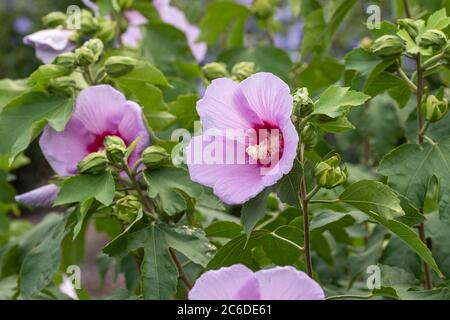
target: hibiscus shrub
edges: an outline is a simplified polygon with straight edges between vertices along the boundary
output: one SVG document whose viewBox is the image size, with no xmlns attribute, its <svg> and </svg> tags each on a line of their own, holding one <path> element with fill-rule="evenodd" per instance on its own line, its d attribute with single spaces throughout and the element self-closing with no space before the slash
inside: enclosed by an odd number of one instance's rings
<svg viewBox="0 0 450 320">
<path fill-rule="evenodd" d="M 26 79 L 0 80 L 0 299 L 89 299 L 82 267 L 85 247 L 90 246 L 89 228 L 106 235 L 109 241 L 98 254 L 99 272 L 104 276 L 111 268 L 126 281 L 116 282 L 112 299 L 346 299 L 450 299 L 448 284 L 450 244 L 450 118 L 447 104 L 450 59 L 448 1 L 398 1 L 396 6 L 381 2 L 379 8 L 391 21 L 366 18 L 366 1 L 296 1 L 256 0 L 250 1 L 86 0 L 81 11 L 72 6 L 67 12 L 52 12 L 41 19 L 47 28 L 26 36 L 22 42 L 33 47 L 42 65 Z M 25 153 L 35 138 L 55 174 L 45 185 L 15 196 L 14 171 L 30 163 Z M 39 207 L 47 213 L 35 226 L 19 216 L 21 206 L 32 211 Z M 358 44 L 338 46 L 345 32 L 361 38 Z"/>
</svg>

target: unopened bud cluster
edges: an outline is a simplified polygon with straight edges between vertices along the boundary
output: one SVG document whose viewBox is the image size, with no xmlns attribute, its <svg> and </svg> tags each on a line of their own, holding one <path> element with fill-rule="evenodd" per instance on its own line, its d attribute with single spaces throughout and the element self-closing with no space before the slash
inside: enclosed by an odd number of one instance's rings
<svg viewBox="0 0 450 320">
<path fill-rule="evenodd" d="M 347 178 L 347 172 L 346 168 L 341 168 L 341 160 L 339 156 L 335 155 L 324 161 L 320 162 L 315 166 L 314 170 L 314 174 L 316 181 L 319 186 L 324 188 L 331 189 L 345 182 Z"/>
</svg>

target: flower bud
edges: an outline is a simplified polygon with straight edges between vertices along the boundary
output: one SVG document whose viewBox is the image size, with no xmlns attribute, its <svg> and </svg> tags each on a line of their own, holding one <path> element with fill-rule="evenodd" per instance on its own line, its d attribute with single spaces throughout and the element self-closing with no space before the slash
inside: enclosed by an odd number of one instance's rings
<svg viewBox="0 0 450 320">
<path fill-rule="evenodd" d="M 104 67 L 107 74 L 112 77 L 119 77 L 128 73 L 132 71 L 137 63 L 136 59 L 124 56 L 112 56 L 106 60 Z"/>
<path fill-rule="evenodd" d="M 89 174 L 95 174 L 103 172 L 107 168 L 107 164 L 108 162 L 106 156 L 104 152 L 93 152 L 95 153 L 91 153 L 78 163 L 77 168 L 79 173 L 82 174 L 86 173 Z"/>
<path fill-rule="evenodd" d="M 56 60 L 52 63 L 58 65 L 63 66 L 69 69 L 74 69 L 75 67 L 75 63 L 76 59 L 75 58 L 75 54 L 72 52 L 68 52 L 66 53 L 61 54 L 55 59 Z"/>
<path fill-rule="evenodd" d="M 447 44 L 444 50 L 443 55 L 444 59 L 445 59 L 447 64 L 450 64 L 450 41 L 447 41 Z"/>
<path fill-rule="evenodd" d="M 115 36 L 116 21 L 107 20 L 103 18 L 99 18 L 99 28 L 97 32 L 95 33 L 95 37 L 101 40 L 105 43 L 111 41 Z"/>
<path fill-rule="evenodd" d="M 125 223 L 129 224 L 133 222 L 136 218 L 140 210 L 142 210 L 142 206 L 138 198 L 134 195 L 128 195 L 116 201 L 116 205 L 113 212 L 117 218 Z"/>
<path fill-rule="evenodd" d="M 314 169 L 314 175 L 316 179 L 317 184 L 321 187 L 328 188 L 326 189 L 331 189 L 341 184 L 346 181 L 347 177 L 347 173 L 345 167 L 344 169 L 339 166 L 341 161 L 339 156 L 335 155 L 328 159 L 317 164 Z"/>
<path fill-rule="evenodd" d="M 42 17 L 42 21 L 44 25 L 48 26 L 50 28 L 55 28 L 61 26 L 65 26 L 67 18 L 66 14 L 62 12 L 56 11 L 57 12 L 52 12 Z"/>
<path fill-rule="evenodd" d="M 403 18 L 405 19 L 399 19 L 397 22 L 400 28 L 406 30 L 409 35 L 410 35 L 412 39 L 415 39 L 417 36 L 419 32 L 419 26 L 417 21 L 413 19 L 407 18 Z"/>
<path fill-rule="evenodd" d="M 168 162 L 170 156 L 167 151 L 163 148 L 159 146 L 151 146 L 146 148 L 143 152 L 142 157 L 144 165 L 148 168 L 151 169 L 159 167 L 164 164 Z"/>
<path fill-rule="evenodd" d="M 300 139 L 301 142 L 304 146 L 305 150 L 311 150 L 317 145 L 318 139 L 318 129 L 313 124 L 307 123 L 304 127 L 301 132 Z"/>
<path fill-rule="evenodd" d="M 300 88 L 296 89 L 293 95 L 293 110 L 294 108 L 293 114 L 299 118 L 303 118 L 307 116 L 313 112 L 314 108 L 314 104 L 313 100 L 309 97 L 309 95 L 308 91 L 306 87 L 302 88 Z"/>
<path fill-rule="evenodd" d="M 54 93 L 72 96 L 74 94 L 76 86 L 76 83 L 74 79 L 68 76 L 60 76 L 62 77 L 54 78 L 50 79 L 50 80 L 47 86 L 48 91 Z"/>
<path fill-rule="evenodd" d="M 359 43 L 359 47 L 366 51 L 370 51 L 372 43 L 373 43 L 372 39 L 368 37 L 365 37 L 361 39 Z"/>
<path fill-rule="evenodd" d="M 80 31 L 84 34 L 91 35 L 96 32 L 99 28 L 99 24 L 97 20 L 90 11 L 86 10 L 82 10 L 81 13 L 81 24 Z"/>
<path fill-rule="evenodd" d="M 420 38 L 419 45 L 424 48 L 428 48 L 430 47 L 436 50 L 440 50 L 445 46 L 447 45 L 447 38 L 445 34 L 441 31 L 436 29 L 432 29 L 424 32 Z"/>
<path fill-rule="evenodd" d="M 203 74 L 205 78 L 209 81 L 211 81 L 215 79 L 225 77 L 229 77 L 229 72 L 228 74 L 227 68 L 225 64 L 220 62 L 214 62 L 206 64 L 202 68 Z"/>
<path fill-rule="evenodd" d="M 97 39 L 91 39 L 83 44 L 83 46 L 75 50 L 75 55 L 76 61 L 78 65 L 85 66 L 89 65 L 98 61 L 103 51 L 103 44 L 101 40 Z"/>
<path fill-rule="evenodd" d="M 124 159 L 126 152 L 127 148 L 125 143 L 124 142 L 120 137 L 114 136 L 107 136 L 104 141 L 104 143 L 106 154 L 107 159 L 112 163 L 121 163 Z"/>
<path fill-rule="evenodd" d="M 383 35 L 374 41 L 371 47 L 371 51 L 381 57 L 392 57 L 397 56 L 402 54 L 405 49 L 405 45 L 402 39 L 397 36 L 393 35 Z"/>
<path fill-rule="evenodd" d="M 256 72 L 255 67 L 255 63 L 253 62 L 244 62 L 246 61 L 238 63 L 233 67 L 232 72 L 232 79 L 239 82 L 244 80 L 249 77 Z"/>
<path fill-rule="evenodd" d="M 252 12 L 257 18 L 265 20 L 266 19 L 273 15 L 274 11 L 275 11 L 275 7 L 272 1 L 273 0 L 253 0 L 252 6 L 251 9 Z"/>
<path fill-rule="evenodd" d="M 445 116 L 448 111 L 448 103 L 447 99 L 439 100 L 436 96 L 432 95 L 429 95 L 426 100 L 422 103 L 421 108 L 422 113 L 428 121 L 432 122 L 436 122 L 443 118 Z"/>
</svg>

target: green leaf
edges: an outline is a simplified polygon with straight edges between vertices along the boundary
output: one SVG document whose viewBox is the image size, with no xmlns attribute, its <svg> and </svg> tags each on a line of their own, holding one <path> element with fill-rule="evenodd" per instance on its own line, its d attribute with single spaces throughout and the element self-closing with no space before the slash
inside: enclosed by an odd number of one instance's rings
<svg viewBox="0 0 450 320">
<path fill-rule="evenodd" d="M 357 106 L 362 104 L 370 98 L 370 97 L 360 92 L 355 91 L 351 90 L 347 87 L 331 86 L 322 94 L 317 102 L 316 101 L 315 108 L 313 114 L 322 114 L 334 118 L 338 117 L 343 115 L 344 111 L 344 107 L 353 106 Z"/>
<path fill-rule="evenodd" d="M 142 48 L 144 58 L 154 65 L 158 66 L 164 74 L 173 75 L 178 72 L 178 67 L 180 63 L 195 63 L 195 60 L 187 43 L 186 37 L 183 32 L 172 26 L 161 23 L 149 23 L 146 28 Z"/>
<path fill-rule="evenodd" d="M 218 237 L 231 239 L 237 237 L 243 233 L 243 228 L 241 225 L 234 222 L 228 221 L 217 221 L 205 228 L 205 232 L 208 237 Z"/>
<path fill-rule="evenodd" d="M 29 89 L 26 82 L 26 79 L 13 80 L 9 79 L 4 79 L 0 80 L 0 111 L 2 110 L 4 106 L 8 103 L 14 98 L 22 94 L 27 90 Z"/>
<path fill-rule="evenodd" d="M 342 229 L 351 225 L 357 221 L 349 214 L 345 214 L 337 213 L 330 211 L 323 211 L 314 216 L 311 222 L 310 226 L 310 230 L 313 237 L 318 234 L 320 234 L 328 230 L 338 228 Z"/>
<path fill-rule="evenodd" d="M 293 168 L 290 173 L 282 177 L 282 179 L 278 182 L 276 186 L 277 194 L 282 202 L 283 202 L 297 208 L 300 208 L 299 196 L 298 193 L 300 182 L 302 175 L 302 169 L 300 164 L 295 160 Z"/>
<path fill-rule="evenodd" d="M 414 144 L 406 144 L 397 148 L 385 156 L 381 162 L 379 169 L 380 173 L 388 177 L 388 182 L 390 186 L 401 194 L 408 198 L 417 208 L 423 207 L 430 180 L 436 178 L 438 182 L 440 198 L 439 205 L 439 212 L 442 217 L 450 217 L 450 136 L 444 140 L 438 143 L 426 143 L 421 146 Z"/>
<path fill-rule="evenodd" d="M 302 230 L 292 226 L 282 226 L 274 231 L 262 230 L 254 230 L 249 237 L 244 234 L 237 237 L 229 241 L 221 248 L 218 251 L 212 260 L 208 264 L 208 269 L 216 269 L 225 266 L 229 266 L 238 263 L 243 263 L 247 265 L 252 265 L 251 254 L 252 250 L 256 247 L 262 245 L 267 254 L 273 259 L 275 263 L 282 264 L 293 264 L 300 256 L 302 249 L 300 245 L 303 241 L 303 235 Z"/>
<path fill-rule="evenodd" d="M 243 45 L 245 26 L 245 22 L 250 14 L 250 10 L 244 6 L 228 1 L 216 1 L 208 5 L 206 12 L 201 21 L 200 24 L 201 33 L 199 37 L 199 41 L 204 41 L 212 45 L 218 38 L 228 32 L 229 32 L 228 39 L 228 44 L 231 46 L 236 46 Z"/>
<path fill-rule="evenodd" d="M 47 123 L 58 132 L 63 130 L 72 113 L 73 103 L 72 99 L 56 96 L 51 96 L 41 92 L 28 92 L 16 98 L 7 104 L 0 113 L 0 154 L 10 154 L 10 163 L 21 151 L 25 150 L 33 139 L 37 137 Z"/>
<path fill-rule="evenodd" d="M 373 294 L 383 296 L 385 292 L 389 292 L 389 296 L 401 297 L 403 293 L 411 289 L 415 289 L 420 285 L 420 281 L 412 274 L 402 269 L 397 267 L 393 267 L 385 265 L 380 265 L 381 284 L 381 288 L 373 290 Z"/>
<path fill-rule="evenodd" d="M 437 263 L 442 271 L 446 277 L 450 277 L 450 232 L 449 234 L 450 226 L 450 219 L 441 219 L 437 213 L 426 214 L 427 219 L 425 223 L 425 231 L 427 238 L 430 238 L 432 243 L 432 251 Z"/>
<path fill-rule="evenodd" d="M 161 224 L 157 226 L 164 231 L 168 246 L 176 250 L 184 255 L 193 262 L 205 267 L 214 255 L 215 247 L 209 243 L 208 239 L 205 237 L 205 233 L 200 229 L 185 225 L 181 226 L 177 226 Z"/>
<path fill-rule="evenodd" d="M 267 199 L 270 192 L 270 188 L 267 188 L 255 197 L 246 202 L 242 207 L 241 212 L 241 221 L 244 227 L 244 230 L 249 237 L 254 227 L 257 223 L 260 220 L 264 217 L 266 213 L 266 209 Z"/>
<path fill-rule="evenodd" d="M 55 201 L 55 205 L 60 205 L 85 201 L 89 199 L 94 198 L 106 206 L 110 205 L 113 201 L 115 189 L 115 183 L 112 175 L 109 171 L 97 175 L 83 174 L 71 177 L 65 180 L 61 188 Z"/>
<path fill-rule="evenodd" d="M 155 85 L 164 86 L 168 86 L 169 84 L 167 80 L 161 71 L 148 62 L 139 60 L 136 60 L 136 64 L 133 70 L 119 77 L 114 77 L 115 81 L 122 83 L 131 83 L 135 82 L 142 83 L 147 83 Z"/>
<path fill-rule="evenodd" d="M 187 209 L 187 202 L 185 198 L 186 195 L 192 198 L 198 197 L 202 191 L 202 187 L 190 180 L 189 175 L 186 170 L 180 168 L 168 167 L 164 167 L 156 170 L 146 170 L 144 173 L 144 178 L 148 186 L 148 193 L 149 197 L 155 200 L 168 215 L 174 215 Z"/>
<path fill-rule="evenodd" d="M 245 61 L 254 62 L 258 72 L 271 72 L 287 82 L 289 81 L 288 75 L 292 67 L 292 63 L 287 53 L 283 50 L 272 46 L 265 45 L 253 48 L 235 48 L 224 51 L 219 55 L 218 60 L 227 64 L 228 68 L 231 70 L 234 65 L 240 62 Z"/>
<path fill-rule="evenodd" d="M 383 255 L 381 260 L 384 265 L 401 268 L 409 272 L 419 278 L 419 280 L 422 275 L 422 269 L 423 265 L 421 260 L 415 252 L 399 238 L 397 236 L 393 236 L 384 250 Z M 445 272 L 445 268 L 441 268 L 444 272 Z"/>
<path fill-rule="evenodd" d="M 350 130 L 354 130 L 355 126 L 344 116 L 342 116 L 338 118 L 329 118 L 325 116 L 314 119 L 310 121 L 317 125 L 320 129 L 326 132 L 337 133 L 344 132 Z"/>
<path fill-rule="evenodd" d="M 142 291 L 144 299 L 170 299 L 176 291 L 178 280 L 178 271 L 169 251 L 168 245 L 164 231 L 157 226 L 151 226 L 146 229 L 147 236 L 144 245 L 144 255 L 141 267 L 142 287 Z"/>
<path fill-rule="evenodd" d="M 0 300 L 12 300 L 16 292 L 17 288 L 18 276 L 16 275 L 11 275 L 11 276 L 0 279 Z"/>
<path fill-rule="evenodd" d="M 179 95 L 176 100 L 169 104 L 168 108 L 171 113 L 176 116 L 176 118 L 181 127 L 190 130 L 194 130 L 194 122 L 198 120 L 199 118 L 198 114 L 196 110 L 196 104 L 199 99 L 197 95 Z"/>
<path fill-rule="evenodd" d="M 41 290 L 51 282 L 60 265 L 62 252 L 61 249 L 61 242 L 67 233 L 66 226 L 67 221 L 65 216 L 61 215 L 59 218 L 55 218 L 51 226 L 39 244 L 29 252 L 28 252 L 23 261 L 20 271 L 19 285 L 20 287 L 20 293 L 24 299 L 30 298 Z"/>
<path fill-rule="evenodd" d="M 340 80 L 344 69 L 343 65 L 337 60 L 331 57 L 315 56 L 306 66 L 301 68 L 300 73 L 298 77 L 298 87 L 307 87 L 310 94 L 314 95 L 316 93 L 321 89 L 325 88 L 335 83 Z"/>
<path fill-rule="evenodd" d="M 348 186 L 339 197 L 339 200 L 355 207 L 365 213 L 374 212 L 385 219 L 392 219 L 405 214 L 400 204 L 400 201 L 396 194 L 387 186 L 379 182 L 370 180 L 362 180 Z"/>
<path fill-rule="evenodd" d="M 373 219 L 385 227 L 390 231 L 396 235 L 403 241 L 412 249 L 442 278 L 443 275 L 436 263 L 430 251 L 427 247 L 419 238 L 417 234 L 414 230 L 402 223 L 398 221 L 394 220 L 389 220 L 372 211 L 366 212 L 366 214 Z"/>
<path fill-rule="evenodd" d="M 441 10 L 437 11 L 430 15 L 427 21 L 426 25 L 427 29 L 434 29 L 443 30 L 447 28 L 450 24 L 450 17 L 447 17 L 446 9 L 442 8 Z"/>
<path fill-rule="evenodd" d="M 35 88 L 40 90 L 44 90 L 46 86 L 50 81 L 52 79 L 70 74 L 71 72 L 70 70 L 63 66 L 52 64 L 46 64 L 42 65 L 28 77 L 28 85 Z"/>
</svg>

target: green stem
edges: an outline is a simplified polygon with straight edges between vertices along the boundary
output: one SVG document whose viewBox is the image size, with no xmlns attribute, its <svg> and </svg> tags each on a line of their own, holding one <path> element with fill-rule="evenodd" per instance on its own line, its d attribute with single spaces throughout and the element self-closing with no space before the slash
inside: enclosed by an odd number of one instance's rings
<svg viewBox="0 0 450 320">
<path fill-rule="evenodd" d="M 92 72 L 90 65 L 84 67 L 84 74 L 83 74 L 85 79 L 89 85 L 93 85 L 95 84 L 95 80 L 93 75 Z"/>
<path fill-rule="evenodd" d="M 405 13 L 408 18 L 411 18 L 412 17 L 408 2 L 407 0 L 403 0 L 403 2 Z"/>
<path fill-rule="evenodd" d="M 370 299 L 374 297 L 376 295 L 370 294 L 365 296 L 353 295 L 339 295 L 327 297 L 326 300 L 331 300 L 348 299 Z"/>
<path fill-rule="evenodd" d="M 309 202 L 312 204 L 332 204 L 337 203 L 341 200 L 337 199 L 330 200 L 322 199 L 319 199 L 315 200 L 310 200 Z"/>
<path fill-rule="evenodd" d="M 169 248 L 170 253 L 172 258 L 175 263 L 179 273 L 181 279 L 189 290 L 192 289 L 192 283 L 184 270 L 184 269 L 177 256 L 176 257 L 176 253 L 173 248 Z"/>
<path fill-rule="evenodd" d="M 309 223 L 308 198 L 306 180 L 304 172 L 305 161 L 304 160 L 304 145 L 302 142 L 300 145 L 300 152 L 299 154 L 303 172 L 301 180 L 300 185 L 299 197 L 302 209 L 303 214 L 304 240 L 304 258 L 308 275 L 311 277 L 313 276 L 313 272 L 311 256 L 310 238 Z"/>
<path fill-rule="evenodd" d="M 404 80 L 412 92 L 415 93 L 417 92 L 417 87 L 409 78 L 400 66 L 398 69 L 398 73 L 400 77 Z"/>
</svg>

